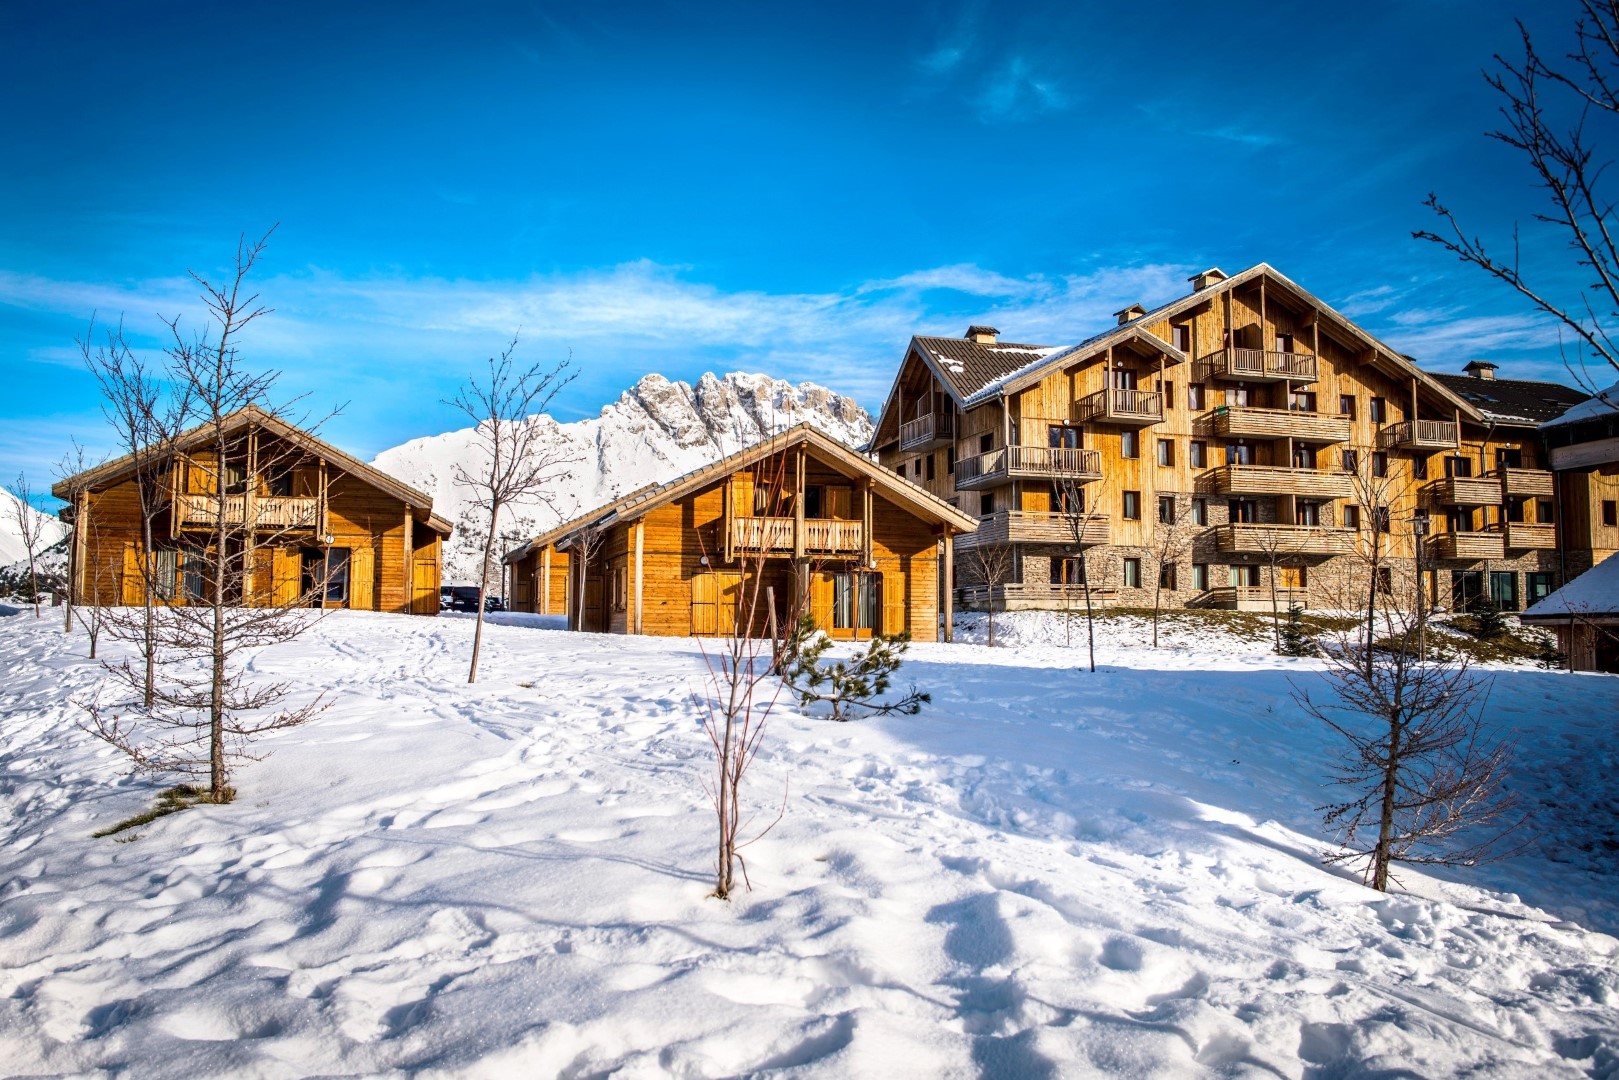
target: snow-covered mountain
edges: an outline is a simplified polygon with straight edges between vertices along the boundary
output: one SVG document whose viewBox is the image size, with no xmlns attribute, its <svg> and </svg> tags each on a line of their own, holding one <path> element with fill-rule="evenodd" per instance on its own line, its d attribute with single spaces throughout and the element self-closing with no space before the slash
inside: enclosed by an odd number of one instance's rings
<svg viewBox="0 0 1619 1080">
<path fill-rule="evenodd" d="M 849 445 L 861 445 L 871 437 L 871 418 L 854 400 L 812 383 L 794 384 L 759 374 L 733 373 L 720 377 L 707 372 L 693 385 L 649 373 L 592 419 L 562 424 L 545 415 L 530 421 L 546 428 L 545 442 L 570 460 L 567 479 L 555 486 L 555 509 L 529 503 L 501 520 L 501 551 L 555 524 L 648 484 L 666 481 L 803 421 Z M 465 519 L 469 494 L 453 483 L 454 464 L 476 462 L 475 432 L 469 428 L 411 441 L 377 455 L 374 466 L 433 495 L 435 512 L 458 526 L 445 554 L 446 582 L 475 581 L 483 530 Z"/>
<path fill-rule="evenodd" d="M 0 488 L 0 569 L 26 559 L 27 553 L 19 526 L 18 509 L 21 504 L 9 491 Z M 68 534 L 67 526 L 54 517 L 28 507 L 27 514 L 41 525 L 41 541 L 38 548 L 42 552 L 61 541 Z"/>
</svg>

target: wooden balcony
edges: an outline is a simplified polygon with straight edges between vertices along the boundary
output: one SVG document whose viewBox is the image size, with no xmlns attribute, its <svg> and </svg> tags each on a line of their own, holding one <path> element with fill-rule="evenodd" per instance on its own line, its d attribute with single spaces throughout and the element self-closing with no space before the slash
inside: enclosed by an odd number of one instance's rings
<svg viewBox="0 0 1619 1080">
<path fill-rule="evenodd" d="M 1010 583 L 996 586 L 975 585 L 961 587 L 956 590 L 957 605 L 965 609 L 985 609 L 992 603 L 999 610 L 1038 610 L 1042 609 L 1084 611 L 1086 602 L 1085 586 L 1078 584 L 1059 584 L 1041 583 L 1031 584 Z M 1090 598 L 1093 607 L 1100 608 L 1109 605 L 1116 597 L 1116 588 L 1091 587 Z"/>
<path fill-rule="evenodd" d="M 1215 488 L 1222 495 L 1291 495 L 1327 499 L 1352 497 L 1354 480 L 1349 473 L 1341 471 L 1274 466 L 1234 465 L 1219 467 L 1214 474 Z"/>
<path fill-rule="evenodd" d="M 1314 383 L 1318 377 L 1318 363 L 1315 355 L 1239 348 L 1226 348 L 1210 355 L 1203 363 L 1202 373 L 1207 378 L 1235 381 L 1264 382 L 1289 381 L 1299 383 Z"/>
<path fill-rule="evenodd" d="M 1546 470 L 1518 468 L 1506 468 L 1493 471 L 1486 476 L 1493 479 L 1499 479 L 1504 485 L 1504 493 L 1509 496 L 1528 496 L 1549 498 L 1553 495 L 1554 483 L 1554 474 Z"/>
<path fill-rule="evenodd" d="M 1308 442 L 1337 443 L 1349 441 L 1352 422 L 1344 416 L 1277 409 L 1231 406 L 1222 406 L 1214 409 L 1213 420 L 1214 433 L 1222 437 L 1272 439 L 1291 438 Z"/>
<path fill-rule="evenodd" d="M 184 493 L 174 497 L 174 527 L 181 530 L 210 529 L 217 527 L 222 508 L 227 526 L 257 531 L 324 532 L 324 515 L 319 497 L 225 495 L 222 506 L 217 495 Z"/>
<path fill-rule="evenodd" d="M 1550 550 L 1556 547 L 1555 524 L 1509 522 L 1502 525 L 1491 526 L 1490 532 L 1503 532 L 1505 537 L 1505 545 L 1508 550 Z"/>
<path fill-rule="evenodd" d="M 1101 423 L 1139 427 L 1161 422 L 1163 418 L 1163 398 L 1160 392 L 1111 388 L 1107 388 L 1088 395 L 1075 401 L 1072 412 L 1074 423 Z"/>
<path fill-rule="evenodd" d="M 1500 531 L 1492 532 L 1465 532 L 1441 533 L 1435 536 L 1431 542 L 1434 555 L 1439 559 L 1466 560 L 1499 559 L 1505 556 L 1505 537 Z"/>
<path fill-rule="evenodd" d="M 1218 548 L 1221 553 L 1266 554 L 1273 552 L 1281 556 L 1314 555 L 1323 556 L 1353 554 L 1358 531 L 1346 528 L 1276 524 L 1234 523 L 1216 527 L 1214 531 Z"/>
<path fill-rule="evenodd" d="M 1088 449 L 1012 446 L 998 449 L 973 457 L 958 460 L 956 471 L 956 488 L 968 490 L 1002 485 L 1013 479 L 1071 480 L 1085 482 L 1102 479 L 1100 451 Z"/>
<path fill-rule="evenodd" d="M 1503 501 L 1502 481 L 1495 477 L 1445 477 L 1429 483 L 1423 490 L 1430 502 L 1442 506 L 1471 506 L 1500 505 Z"/>
<path fill-rule="evenodd" d="M 1421 450 L 1434 450 L 1453 449 L 1459 445 L 1457 425 L 1451 421 L 1409 420 L 1382 427 L 1378 433 L 1378 445 L 1386 449 Z"/>
<path fill-rule="evenodd" d="M 795 550 L 794 537 L 795 518 L 790 517 L 735 517 L 730 522 L 732 547 L 737 554 L 793 555 Z M 830 519 L 805 519 L 803 523 L 804 533 L 804 551 L 806 555 L 860 556 L 864 551 L 864 528 L 862 522 Z"/>
<path fill-rule="evenodd" d="M 914 451 L 932 449 L 954 441 L 955 426 L 953 413 L 933 413 L 923 415 L 902 424 L 900 430 L 899 448 L 903 451 Z"/>
<path fill-rule="evenodd" d="M 961 535 L 954 541 L 957 550 L 979 546 L 1015 543 L 1032 543 L 1073 546 L 1075 542 L 1075 524 L 1068 516 L 1056 512 L 1002 511 L 983 517 L 976 532 Z M 1099 513 L 1093 517 L 1079 522 L 1080 547 L 1110 543 L 1110 521 L 1106 515 Z"/>
<path fill-rule="evenodd" d="M 1272 611 L 1273 601 L 1277 612 L 1285 614 L 1294 606 L 1308 607 L 1308 589 L 1301 587 L 1277 586 L 1273 592 L 1269 586 L 1228 586 L 1209 590 L 1204 596 L 1198 606 L 1244 611 Z"/>
</svg>

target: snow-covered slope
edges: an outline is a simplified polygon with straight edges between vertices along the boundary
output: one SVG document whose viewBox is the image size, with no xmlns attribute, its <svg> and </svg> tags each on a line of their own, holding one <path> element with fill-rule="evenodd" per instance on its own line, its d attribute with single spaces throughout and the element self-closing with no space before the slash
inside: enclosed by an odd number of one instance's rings
<svg viewBox="0 0 1619 1080">
<path fill-rule="evenodd" d="M 503 537 L 524 538 L 646 484 L 666 481 L 797 423 L 807 422 L 847 444 L 862 445 L 871 435 L 871 418 L 854 400 L 811 383 L 794 384 L 759 374 L 731 373 L 722 378 L 708 372 L 693 385 L 650 373 L 592 418 L 562 425 L 545 415 L 532 422 L 546 426 L 548 444 L 562 449 L 571 461 L 566 481 L 557 485 L 555 511 L 536 504 L 523 505 L 499 526 Z M 476 549 L 482 535 L 474 528 L 461 528 L 467 503 L 466 492 L 453 484 L 454 463 L 476 461 L 474 431 L 469 428 L 414 440 L 382 453 L 373 462 L 378 468 L 433 495 L 435 512 L 459 527 L 446 553 L 445 581 L 470 581 L 476 577 Z"/>
<path fill-rule="evenodd" d="M 0 568 L 7 567 L 26 558 L 26 547 L 22 539 L 17 516 L 19 501 L 8 491 L 0 489 Z M 35 520 L 40 522 L 42 529 L 39 550 L 43 551 L 57 543 L 67 534 L 67 527 L 61 522 L 30 507 L 27 512 Z"/>
</svg>

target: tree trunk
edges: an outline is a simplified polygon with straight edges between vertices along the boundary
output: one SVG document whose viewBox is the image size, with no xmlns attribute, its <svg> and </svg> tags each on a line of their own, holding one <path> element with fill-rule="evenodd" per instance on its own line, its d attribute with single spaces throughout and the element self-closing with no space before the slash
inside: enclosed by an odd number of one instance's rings
<svg viewBox="0 0 1619 1080">
<path fill-rule="evenodd" d="M 490 524 L 484 546 L 479 580 L 474 642 L 468 679 L 469 684 L 475 683 L 481 646 L 481 639 L 484 622 L 485 599 L 484 594 L 486 586 L 500 507 L 498 503 L 491 509 Z"/>
<path fill-rule="evenodd" d="M 28 553 L 29 575 L 35 615 L 36 619 L 41 619 L 41 613 L 33 548 L 30 546 Z M 29 509 L 24 506 L 24 514 Z"/>
<path fill-rule="evenodd" d="M 1387 892 L 1389 868 L 1400 761 L 1402 724 L 1399 720 L 1391 720 L 1388 754 L 1385 762 L 1378 839 L 1374 850 L 1372 868 L 1373 878 L 1372 887 L 1381 892 Z"/>
<path fill-rule="evenodd" d="M 142 560 L 144 625 L 143 658 L 144 662 L 143 707 L 150 710 L 155 698 L 155 618 L 152 573 L 148 568 L 155 570 L 155 555 L 153 549 L 153 533 L 151 515 L 143 513 L 143 535 L 144 549 L 141 555 Z"/>
</svg>

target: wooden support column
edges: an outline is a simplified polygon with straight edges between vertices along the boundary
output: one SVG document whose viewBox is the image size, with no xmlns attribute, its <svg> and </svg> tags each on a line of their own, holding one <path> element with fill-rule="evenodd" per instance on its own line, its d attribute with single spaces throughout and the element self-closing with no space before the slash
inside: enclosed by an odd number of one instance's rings
<svg viewBox="0 0 1619 1080">
<path fill-rule="evenodd" d="M 82 491 L 78 494 L 73 527 L 73 541 L 71 551 L 72 566 L 70 576 L 70 589 L 69 606 L 84 604 L 85 583 L 86 539 L 90 504 L 88 491 Z M 140 556 L 144 564 L 153 557 L 142 549 Z M 114 602 L 122 601 L 120 597 L 114 598 Z"/>
<path fill-rule="evenodd" d="M 548 544 L 541 551 L 541 589 L 539 601 L 539 614 L 550 614 L 549 607 L 549 598 L 552 564 L 552 546 Z"/>
<path fill-rule="evenodd" d="M 953 534 L 947 531 L 943 539 L 940 571 L 942 586 L 943 640 L 948 643 L 953 641 Z"/>
<path fill-rule="evenodd" d="M 413 516 L 412 509 L 407 503 L 404 513 L 402 546 L 403 550 L 403 598 L 402 613 L 414 614 L 414 563 L 413 540 Z"/>
<path fill-rule="evenodd" d="M 326 459 L 322 458 L 318 459 L 319 465 L 319 475 L 317 513 L 318 531 L 323 535 L 330 533 L 328 514 L 328 476 Z"/>
<path fill-rule="evenodd" d="M 804 449 L 801 445 L 795 453 L 795 485 L 793 535 L 793 557 L 799 561 L 805 558 L 805 514 L 804 510 L 806 457 Z"/>
<path fill-rule="evenodd" d="M 633 632 L 638 635 L 644 633 L 644 519 L 635 522 L 632 527 L 634 537 Z"/>
<path fill-rule="evenodd" d="M 1412 433 L 1415 437 L 1415 424 L 1419 416 L 1418 381 L 1414 375 L 1410 381 L 1411 398 L 1410 413 L 1407 419 L 1412 422 Z"/>
<path fill-rule="evenodd" d="M 1260 308 L 1260 341 L 1259 345 L 1261 350 L 1265 350 L 1268 328 L 1266 310 L 1266 299 L 1265 280 L 1262 275 L 1259 280 Z"/>
<path fill-rule="evenodd" d="M 862 565 L 869 570 L 872 564 L 873 540 L 872 534 L 873 524 L 873 493 L 870 478 L 864 478 L 861 485 L 862 499 Z"/>
<path fill-rule="evenodd" d="M 1460 414 L 1459 408 L 1454 410 L 1455 451 L 1459 454 L 1462 448 Z"/>
<path fill-rule="evenodd" d="M 721 543 L 723 559 L 727 564 L 731 563 L 736 557 L 734 540 L 737 514 L 735 484 L 735 472 L 725 479 L 722 491 L 722 531 Z"/>
<path fill-rule="evenodd" d="M 243 576 L 246 586 L 243 591 L 245 606 L 257 606 L 257 577 L 255 565 L 255 542 L 257 534 L 258 432 L 256 426 L 249 426 L 246 471 L 244 488 L 243 537 Z M 273 579 L 269 586 L 273 592 Z"/>
</svg>

